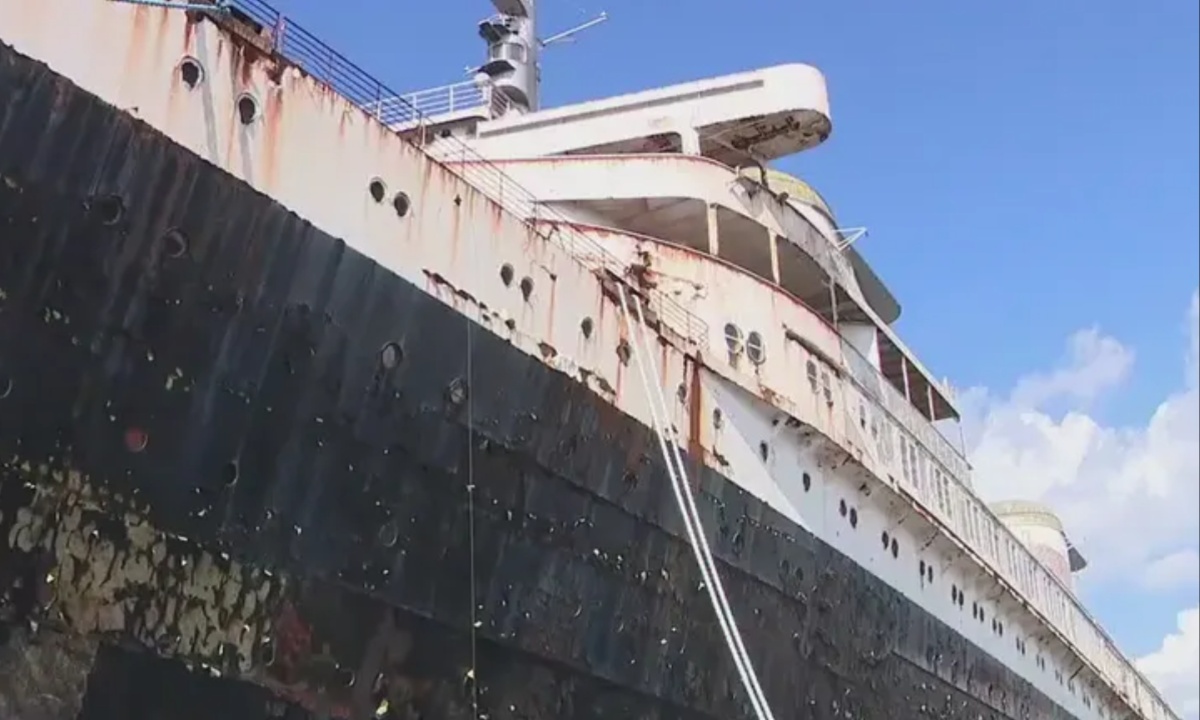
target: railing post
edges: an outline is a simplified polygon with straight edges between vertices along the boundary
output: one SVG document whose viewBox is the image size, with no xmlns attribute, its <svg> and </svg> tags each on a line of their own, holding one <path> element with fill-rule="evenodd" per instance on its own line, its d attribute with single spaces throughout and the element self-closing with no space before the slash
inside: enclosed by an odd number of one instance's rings
<svg viewBox="0 0 1200 720">
<path fill-rule="evenodd" d="M 287 22 L 286 17 L 281 12 L 277 17 L 274 31 L 272 39 L 272 50 L 277 54 L 282 54 L 284 47 L 284 38 L 287 27 Z"/>
</svg>

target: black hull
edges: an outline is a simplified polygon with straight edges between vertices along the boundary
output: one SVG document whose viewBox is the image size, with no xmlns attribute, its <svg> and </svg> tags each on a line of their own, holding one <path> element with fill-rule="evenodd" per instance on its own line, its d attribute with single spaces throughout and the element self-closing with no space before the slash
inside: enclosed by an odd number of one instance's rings
<svg viewBox="0 0 1200 720">
<path fill-rule="evenodd" d="M 0 50 L 0 482 L 0 717 L 25 719 L 365 717 L 416 718 L 473 718 L 471 670 L 478 681 L 479 717 L 507 720 L 750 718 L 750 714 L 679 523 L 653 434 L 573 381 L 476 326 L 471 341 L 473 377 L 467 373 L 468 327 L 465 318 L 149 128 L 4 46 Z M 889 587 L 711 471 L 703 470 L 700 501 L 744 636 L 779 720 L 1069 718 L 1061 708 Z M 398 365 L 385 368 L 379 349 L 394 341 L 404 348 Z M 212 639 L 262 635 L 248 646 Z M 200 588 L 198 563 L 214 581 Z"/>
</svg>

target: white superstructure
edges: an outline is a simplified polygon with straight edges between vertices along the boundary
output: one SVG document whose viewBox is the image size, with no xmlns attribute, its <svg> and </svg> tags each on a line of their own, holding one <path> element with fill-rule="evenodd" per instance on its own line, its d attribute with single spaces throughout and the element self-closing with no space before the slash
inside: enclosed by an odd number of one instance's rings
<svg viewBox="0 0 1200 720">
<path fill-rule="evenodd" d="M 510 113 L 513 93 L 497 101 L 492 84 L 475 80 L 481 105 L 448 103 L 442 117 L 417 117 L 378 84 L 372 92 L 338 93 L 276 54 L 245 55 L 216 25 L 173 9 L 100 0 L 0 2 L 4 38 L 80 85 L 141 119 L 554 367 L 572 374 L 624 411 L 649 423 L 646 398 L 629 374 L 624 319 L 613 312 L 599 269 L 638 281 L 659 324 L 661 385 L 673 402 L 671 420 L 708 464 L 846 554 L 967 637 L 1080 718 L 1175 718 L 1163 700 L 1088 614 L 1061 575 L 1041 561 L 971 490 L 969 463 L 934 424 L 957 420 L 953 398 L 891 329 L 899 305 L 849 243 L 857 234 L 841 225 L 818 194 L 799 181 L 767 170 L 764 163 L 817 145 L 830 134 L 831 121 L 824 79 L 814 67 L 787 65 L 556 109 Z M 266 47 L 287 50 L 286 23 L 256 17 L 258 35 Z"/>
</svg>

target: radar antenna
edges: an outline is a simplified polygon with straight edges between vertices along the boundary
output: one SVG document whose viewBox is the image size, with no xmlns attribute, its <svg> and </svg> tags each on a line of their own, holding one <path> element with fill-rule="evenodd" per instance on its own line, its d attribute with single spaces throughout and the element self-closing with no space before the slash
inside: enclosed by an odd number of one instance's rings
<svg viewBox="0 0 1200 720">
<path fill-rule="evenodd" d="M 475 73 L 487 76 L 494 91 L 504 95 L 510 106 L 520 112 L 532 112 L 539 109 L 540 66 L 539 61 L 540 49 L 555 44 L 571 42 L 578 33 L 605 22 L 609 18 L 603 11 L 597 17 L 544 39 L 537 38 L 535 0 L 492 0 L 498 14 L 479 23 L 479 33 L 488 45 L 487 61 L 476 69 Z"/>
</svg>

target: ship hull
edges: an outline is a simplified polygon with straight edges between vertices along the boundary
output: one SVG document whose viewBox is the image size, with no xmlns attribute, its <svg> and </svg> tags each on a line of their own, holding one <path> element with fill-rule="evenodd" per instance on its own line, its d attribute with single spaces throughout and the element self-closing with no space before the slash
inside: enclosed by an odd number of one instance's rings
<svg viewBox="0 0 1200 720">
<path fill-rule="evenodd" d="M 549 719 L 752 718 L 682 530 L 653 433 L 569 377 L 541 363 L 138 121 L 5 46 L 0 46 L 0 561 L 0 716 L 16 718 L 182 718 L 337 717 Z M 859 566 L 708 468 L 694 467 L 702 495 L 719 503 L 725 523 L 709 528 L 734 611 L 778 718 L 880 720 L 1072 717 L 989 655 Z"/>
</svg>

